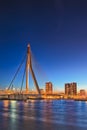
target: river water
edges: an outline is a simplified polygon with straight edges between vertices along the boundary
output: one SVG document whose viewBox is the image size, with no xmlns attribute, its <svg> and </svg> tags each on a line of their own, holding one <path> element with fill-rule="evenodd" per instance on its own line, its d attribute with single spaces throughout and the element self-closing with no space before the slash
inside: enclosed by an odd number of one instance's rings
<svg viewBox="0 0 87 130">
<path fill-rule="evenodd" d="M 64 100 L 31 100 L 27 102 L 21 101 L 13 101 L 3 100 L 5 101 L 0 101 L 0 130 L 87 130 L 87 102 L 82 101 Z"/>
</svg>

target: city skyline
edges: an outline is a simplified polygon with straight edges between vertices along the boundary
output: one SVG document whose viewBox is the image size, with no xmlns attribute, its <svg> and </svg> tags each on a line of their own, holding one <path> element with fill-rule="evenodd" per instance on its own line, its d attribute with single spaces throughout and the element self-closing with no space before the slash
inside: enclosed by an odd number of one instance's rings
<svg viewBox="0 0 87 130">
<path fill-rule="evenodd" d="M 34 0 L 26 1 L 27 2 L 21 1 L 16 1 L 12 3 L 11 1 L 7 2 L 1 2 L 0 7 L 1 18 L 0 27 L 0 88 L 4 88 L 9 85 L 10 82 L 25 53 L 26 53 L 26 48 L 28 43 L 30 42 L 32 52 L 34 55 L 45 74 L 44 76 L 45 78 L 44 86 L 45 86 L 45 82 L 51 81 L 53 85 L 56 90 L 64 90 L 64 84 L 70 82 L 76 82 L 78 87 L 78 89 L 85 89 L 87 92 L 87 57 L 86 59 L 87 51 L 87 24 L 86 26 L 87 20 L 87 7 L 86 9 L 87 2 L 84 0 L 75 0 L 71 1 L 67 0 L 66 2 L 63 0 L 57 1 L 59 0 L 51 0 L 50 3 L 46 0 L 43 1 L 37 0 L 37 2 Z M 42 88 L 40 81 L 38 81 L 38 83 Z"/>
</svg>

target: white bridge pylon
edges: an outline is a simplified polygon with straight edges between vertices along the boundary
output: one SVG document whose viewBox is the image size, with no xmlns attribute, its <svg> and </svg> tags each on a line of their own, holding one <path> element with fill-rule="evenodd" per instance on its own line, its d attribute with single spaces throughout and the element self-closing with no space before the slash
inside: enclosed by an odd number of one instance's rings
<svg viewBox="0 0 87 130">
<path fill-rule="evenodd" d="M 27 54 L 26 67 L 26 92 L 29 92 L 29 70 L 30 72 L 32 77 L 37 91 L 38 93 L 39 94 L 40 94 L 40 90 L 35 76 L 32 66 L 32 62 L 31 55 L 30 44 L 28 44 L 27 49 Z"/>
</svg>

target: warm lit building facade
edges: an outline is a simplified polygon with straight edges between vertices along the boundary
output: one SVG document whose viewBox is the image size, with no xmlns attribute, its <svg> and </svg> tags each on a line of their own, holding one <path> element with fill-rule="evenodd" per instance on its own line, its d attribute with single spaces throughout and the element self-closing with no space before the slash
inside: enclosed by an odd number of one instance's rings
<svg viewBox="0 0 87 130">
<path fill-rule="evenodd" d="M 46 82 L 45 86 L 45 90 L 46 94 L 52 94 L 53 92 L 53 86 L 51 82 Z"/>
<path fill-rule="evenodd" d="M 80 96 L 85 96 L 86 94 L 85 90 L 83 89 L 81 89 L 80 92 Z"/>
<path fill-rule="evenodd" d="M 44 94 L 44 89 L 40 89 L 40 93 L 43 94 Z"/>
<path fill-rule="evenodd" d="M 65 95 L 77 95 L 77 83 L 73 82 L 74 83 L 66 83 L 65 86 Z"/>
</svg>

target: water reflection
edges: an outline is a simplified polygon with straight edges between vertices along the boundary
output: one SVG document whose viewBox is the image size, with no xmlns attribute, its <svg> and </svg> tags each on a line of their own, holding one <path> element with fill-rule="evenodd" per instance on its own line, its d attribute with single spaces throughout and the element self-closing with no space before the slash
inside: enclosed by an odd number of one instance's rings
<svg viewBox="0 0 87 130">
<path fill-rule="evenodd" d="M 87 129 L 87 102 L 78 102 L 66 100 L 41 100 L 43 101 L 37 100 L 30 100 L 29 102 L 17 101 L 1 101 L 0 104 L 0 129 L 5 129 L 7 126 L 9 129 L 10 130 L 19 130 L 20 128 L 23 129 L 22 127 L 23 125 L 25 129 L 35 130 L 37 125 L 37 130 L 40 129 L 45 130 L 48 128 L 53 130 L 55 126 L 56 130 L 57 130 L 57 127 L 64 127 L 63 130 L 65 127 L 64 128 L 65 125 L 67 130 L 71 130 L 72 129 L 71 126 L 72 126 L 77 130 L 77 127 L 79 130 L 82 128 Z"/>
<path fill-rule="evenodd" d="M 9 101 L 8 100 L 4 100 L 3 102 L 3 106 L 6 107 L 10 106 L 9 105 Z"/>
</svg>

